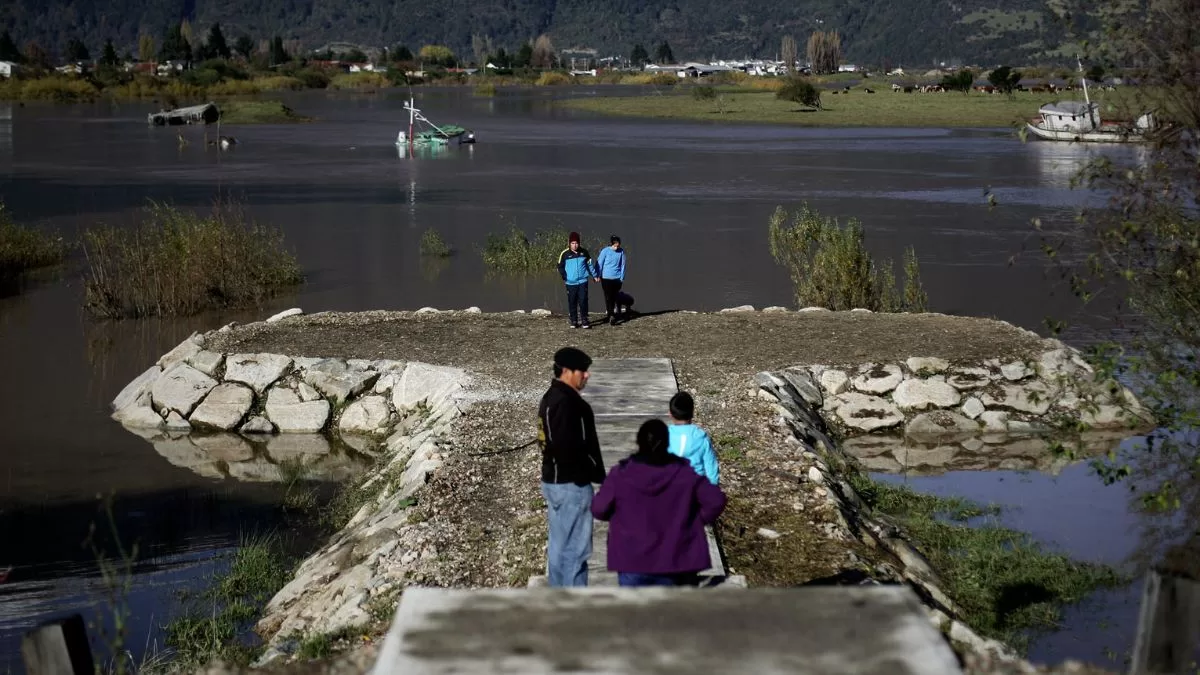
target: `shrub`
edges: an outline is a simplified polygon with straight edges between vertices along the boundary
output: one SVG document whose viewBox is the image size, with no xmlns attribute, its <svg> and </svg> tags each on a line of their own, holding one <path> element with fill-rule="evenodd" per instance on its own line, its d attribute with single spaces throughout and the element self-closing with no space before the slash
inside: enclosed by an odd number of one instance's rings
<svg viewBox="0 0 1200 675">
<path fill-rule="evenodd" d="M 221 120 L 227 124 L 272 124 L 306 122 L 312 119 L 295 113 L 292 109 L 279 101 L 267 100 L 252 100 L 248 101 L 231 101 L 221 104 Z"/>
<path fill-rule="evenodd" d="M 820 91 L 810 82 L 806 78 L 795 77 L 787 79 L 776 93 L 776 99 L 791 101 L 810 108 L 821 109 Z"/>
<path fill-rule="evenodd" d="M 258 94 L 261 90 L 257 82 L 242 80 L 232 80 L 213 84 L 207 88 L 207 93 L 212 96 L 246 96 Z"/>
<path fill-rule="evenodd" d="M 85 281 L 85 307 L 99 317 L 120 318 L 193 314 L 209 309 L 254 305 L 303 280 L 296 259 L 282 247 L 282 234 L 277 230 L 250 222 L 237 206 L 218 204 L 207 217 L 152 202 L 142 222 L 132 228 L 98 227 L 84 232 L 83 245 L 87 266 Z"/>
<path fill-rule="evenodd" d="M 68 102 L 88 101 L 97 98 L 100 92 L 93 83 L 79 78 L 53 77 L 46 77 L 22 81 L 17 98 L 25 100 Z"/>
<path fill-rule="evenodd" d="M 506 234 L 488 234 L 482 253 L 483 261 L 489 272 L 496 272 L 504 274 L 530 274 L 547 273 L 553 271 L 557 264 L 559 255 L 566 246 L 568 232 L 561 228 L 537 231 L 531 241 L 519 228 L 513 226 Z"/>
<path fill-rule="evenodd" d="M 474 94 L 477 96 L 487 97 L 496 96 L 497 88 L 495 84 L 490 82 L 487 82 L 476 85 L 474 89 Z"/>
<path fill-rule="evenodd" d="M 295 71 L 291 76 L 300 81 L 305 88 L 314 89 L 322 89 L 328 87 L 330 83 L 330 78 L 328 74 L 321 70 L 314 68 L 306 68 Z"/>
<path fill-rule="evenodd" d="M 975 78 L 971 70 L 963 69 L 955 74 L 944 76 L 940 84 L 947 91 L 959 91 L 966 93 L 970 91 Z"/>
<path fill-rule="evenodd" d="M 910 247 L 906 252 L 904 265 L 906 278 L 903 292 L 897 291 L 891 261 L 876 262 L 865 248 L 863 230 L 859 221 L 851 220 L 844 228 L 835 219 L 823 217 L 805 203 L 792 217 L 790 224 L 785 210 L 779 206 L 769 220 L 769 241 L 772 255 L 778 263 L 788 268 L 793 283 L 796 300 L 799 306 L 819 306 L 834 310 L 862 308 L 878 311 L 926 311 L 927 298 L 921 284 L 915 250 Z"/>
<path fill-rule="evenodd" d="M 623 77 L 620 82 L 621 84 L 636 85 L 647 85 L 670 86 L 677 84 L 681 78 L 673 74 L 660 72 L 661 73 L 640 73 Z"/>
<path fill-rule="evenodd" d="M 420 252 L 422 256 L 435 257 L 449 257 L 452 251 L 446 242 L 436 230 L 432 229 L 427 229 L 422 235 L 420 242 Z"/>
<path fill-rule="evenodd" d="M 573 81 L 572 77 L 564 73 L 556 71 L 546 71 L 540 75 L 535 84 L 539 86 L 555 86 L 567 84 L 571 84 Z"/>
<path fill-rule="evenodd" d="M 0 203 L 0 281 L 9 281 L 28 271 L 60 264 L 66 256 L 67 247 L 61 238 L 29 228 L 20 226 L 13 222 L 2 203 Z"/>
<path fill-rule="evenodd" d="M 364 91 L 374 91 L 392 86 L 390 81 L 383 73 L 369 72 L 361 72 L 357 73 L 343 73 L 333 77 L 329 84 L 332 89 L 350 89 Z"/>
<path fill-rule="evenodd" d="M 714 87 L 709 85 L 700 85 L 692 88 L 692 95 L 695 100 L 700 101 L 709 101 L 713 100 L 717 97 L 717 93 Z"/>
</svg>

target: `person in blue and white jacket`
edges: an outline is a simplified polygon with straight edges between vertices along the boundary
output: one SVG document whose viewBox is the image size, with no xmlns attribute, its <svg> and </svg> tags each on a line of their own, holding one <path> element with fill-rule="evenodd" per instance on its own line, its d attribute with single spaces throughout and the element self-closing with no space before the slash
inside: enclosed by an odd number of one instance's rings
<svg viewBox="0 0 1200 675">
<path fill-rule="evenodd" d="M 587 251 L 580 246 L 580 236 L 578 232 L 570 232 L 568 246 L 560 255 L 557 265 L 558 270 L 566 286 L 570 324 L 572 328 L 590 328 L 588 313 L 588 282 L 590 277 L 596 281 L 600 281 L 598 269 Z"/>
<path fill-rule="evenodd" d="M 619 236 L 613 234 L 610 239 L 611 245 L 600 252 L 597 258 L 602 288 L 604 292 L 607 320 L 612 325 L 617 325 L 620 320 L 618 309 L 618 296 L 624 280 L 626 263 L 626 255 Z"/>
<path fill-rule="evenodd" d="M 705 430 L 692 423 L 694 412 L 694 401 L 692 396 L 686 392 L 679 392 L 669 400 L 669 412 L 672 424 L 668 425 L 669 437 L 668 449 L 670 453 L 688 460 L 694 471 L 714 485 L 719 483 L 719 467 L 717 458 L 709 436 Z"/>
</svg>

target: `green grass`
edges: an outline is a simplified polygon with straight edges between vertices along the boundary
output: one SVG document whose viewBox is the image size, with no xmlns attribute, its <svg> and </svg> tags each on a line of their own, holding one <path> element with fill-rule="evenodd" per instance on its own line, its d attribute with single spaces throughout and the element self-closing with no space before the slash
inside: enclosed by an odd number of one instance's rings
<svg viewBox="0 0 1200 675">
<path fill-rule="evenodd" d="M 312 118 L 297 114 L 294 110 L 278 101 L 268 100 L 245 100 L 241 101 L 228 101 L 220 104 L 221 120 L 223 124 L 275 124 L 309 122 Z"/>
<path fill-rule="evenodd" d="M 186 316 L 210 309 L 252 306 L 304 280 L 294 257 L 283 248 L 281 231 L 252 222 L 236 206 L 218 205 L 207 217 L 161 204 L 151 204 L 142 223 L 130 228 L 100 227 L 87 230 L 82 239 L 87 262 L 85 278 L 85 306 L 91 313 L 104 318 L 136 318 L 152 316 Z"/>
<path fill-rule="evenodd" d="M 442 258 L 448 257 L 453 253 L 449 246 L 437 231 L 431 228 L 426 230 L 422 235 L 420 241 L 420 254 L 425 257 Z"/>
<path fill-rule="evenodd" d="M 13 280 L 30 271 L 59 264 L 66 258 L 67 246 L 61 238 L 38 230 L 18 225 L 13 221 L 0 201 L 0 282 Z"/>
<path fill-rule="evenodd" d="M 486 240 L 482 252 L 483 261 L 489 273 L 496 273 L 508 275 L 525 275 L 548 274 L 555 270 L 559 256 L 567 246 L 568 231 L 558 228 L 537 231 L 531 239 L 522 230 L 514 226 L 505 234 L 489 234 Z M 593 257 L 597 254 L 592 250 Z"/>
<path fill-rule="evenodd" d="M 209 588 L 192 599 L 184 613 L 166 625 L 167 644 L 174 652 L 173 667 L 177 669 L 193 669 L 217 658 L 244 666 L 253 659 L 257 650 L 242 639 L 271 597 L 286 584 L 291 575 L 290 567 L 285 563 L 278 538 L 271 536 L 247 537 L 238 548 L 228 570 L 215 576 Z"/>
<path fill-rule="evenodd" d="M 918 493 L 907 487 L 875 482 L 863 475 L 850 473 L 850 483 L 870 507 L 895 519 L 915 546 L 927 557 L 944 580 L 943 590 L 961 607 L 964 621 L 982 635 L 997 638 L 1023 651 L 1033 635 L 1060 629 L 1062 607 L 1084 600 L 1093 591 L 1121 586 L 1129 581 L 1110 567 L 1075 561 L 1064 555 L 1046 550 L 1024 533 L 1000 526 L 993 517 L 1000 512 L 997 507 L 980 505 L 958 497 L 940 497 Z M 984 517 L 984 523 L 973 526 L 966 521 Z"/>
<path fill-rule="evenodd" d="M 856 86 L 849 94 L 833 94 L 824 90 L 821 96 L 822 110 L 808 110 L 795 103 L 777 100 L 774 94 L 732 90 L 723 94 L 724 104 L 719 113 L 711 103 L 694 100 L 690 94 L 666 94 L 628 97 L 604 97 L 582 98 L 559 102 L 564 106 L 608 115 L 686 120 L 783 124 L 816 127 L 1006 127 L 1036 116 L 1039 106 L 1052 100 L 1082 98 L 1082 92 L 1064 92 L 1060 94 L 1017 92 L 1013 97 L 976 93 L 903 94 L 890 92 L 890 80 L 868 80 Z M 1103 100 L 1121 92 L 1100 92 L 1094 93 L 1094 100 Z M 864 87 L 875 89 L 875 94 L 865 94 Z"/>
</svg>

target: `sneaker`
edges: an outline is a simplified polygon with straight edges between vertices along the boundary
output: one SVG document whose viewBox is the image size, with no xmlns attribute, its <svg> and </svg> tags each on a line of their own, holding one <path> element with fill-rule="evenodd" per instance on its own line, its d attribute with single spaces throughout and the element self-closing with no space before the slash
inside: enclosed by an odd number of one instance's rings
<svg viewBox="0 0 1200 675">
<path fill-rule="evenodd" d="M 579 325 L 574 323 L 569 324 L 569 326 L 571 329 L 575 329 L 579 327 Z"/>
<path fill-rule="evenodd" d="M 591 327 L 590 323 L 584 323 L 580 326 L 584 329 L 590 329 Z"/>
</svg>

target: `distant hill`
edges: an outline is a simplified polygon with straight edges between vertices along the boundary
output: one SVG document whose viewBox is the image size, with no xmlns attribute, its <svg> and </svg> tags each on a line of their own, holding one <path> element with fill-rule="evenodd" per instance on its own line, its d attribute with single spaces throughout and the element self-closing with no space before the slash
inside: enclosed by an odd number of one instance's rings
<svg viewBox="0 0 1200 675">
<path fill-rule="evenodd" d="M 775 57 L 782 35 L 793 34 L 802 50 L 810 32 L 819 29 L 840 31 L 846 59 L 852 62 L 922 67 L 946 60 L 990 64 L 1054 60 L 1064 32 L 1042 0 L 798 0 L 788 3 L 753 0 L 356 0 L 348 3 L 325 0 L 4 0 L 0 5 L 0 30 L 8 29 L 19 46 L 32 39 L 57 54 L 71 37 L 80 37 L 96 56 L 105 39 L 112 38 L 120 51 L 136 52 L 138 34 L 145 31 L 160 41 L 167 25 L 188 18 L 197 36 L 204 36 L 212 23 L 219 22 L 230 41 L 244 33 L 259 41 L 278 35 L 311 49 L 337 40 L 373 46 L 444 44 L 470 60 L 473 36 L 490 39 L 494 46 L 513 50 L 524 41 L 548 32 L 557 48 L 594 48 L 602 55 L 628 55 L 634 43 L 642 43 L 652 54 L 657 43 L 668 41 L 678 59 Z"/>
</svg>

